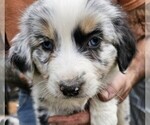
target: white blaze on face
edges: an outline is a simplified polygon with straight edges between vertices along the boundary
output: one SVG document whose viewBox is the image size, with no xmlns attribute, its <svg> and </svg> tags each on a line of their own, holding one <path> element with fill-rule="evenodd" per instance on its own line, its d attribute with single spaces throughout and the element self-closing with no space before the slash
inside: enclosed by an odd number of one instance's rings
<svg viewBox="0 0 150 125">
<path fill-rule="evenodd" d="M 97 91 L 99 83 L 98 84 L 96 70 L 91 60 L 90 60 L 86 57 L 80 52 L 78 52 L 76 46 L 75 47 L 73 43 L 74 43 L 72 39 L 68 37 L 61 39 L 61 41 L 60 50 L 57 52 L 56 57 L 51 60 L 49 64 L 49 80 L 48 85 L 49 91 L 53 93 L 55 95 L 63 95 L 61 94 L 59 86 L 61 81 L 72 80 L 70 79 L 80 78 L 84 81 L 84 85 L 83 83 L 81 90 L 82 91 L 80 94 L 85 97 L 86 96 L 90 97 L 94 95 Z M 73 83 L 67 83 L 68 86 Z M 71 35 L 72 34 L 68 35 L 71 36 Z M 74 83 L 72 84 L 77 84 L 75 83 Z"/>
</svg>

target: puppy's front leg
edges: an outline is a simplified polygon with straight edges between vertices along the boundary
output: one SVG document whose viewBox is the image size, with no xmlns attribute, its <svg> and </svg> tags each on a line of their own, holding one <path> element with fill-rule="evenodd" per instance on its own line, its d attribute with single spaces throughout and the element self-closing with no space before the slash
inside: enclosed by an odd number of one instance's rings
<svg viewBox="0 0 150 125">
<path fill-rule="evenodd" d="M 90 103 L 90 107 L 91 121 L 91 125 L 117 125 L 117 100 L 114 99 L 108 102 L 102 102 L 97 98 L 99 97 L 93 97 L 95 98 L 91 99 Z"/>
</svg>

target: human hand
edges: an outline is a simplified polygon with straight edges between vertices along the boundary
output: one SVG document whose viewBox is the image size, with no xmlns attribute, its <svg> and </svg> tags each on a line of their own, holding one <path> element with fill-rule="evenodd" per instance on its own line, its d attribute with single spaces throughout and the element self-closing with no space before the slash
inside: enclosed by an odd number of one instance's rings
<svg viewBox="0 0 150 125">
<path fill-rule="evenodd" d="M 149 42 L 144 41 L 146 40 L 144 39 L 139 41 L 138 40 L 137 47 L 137 52 L 135 56 L 131 62 L 131 63 L 128 68 L 125 74 L 119 73 L 118 74 L 113 80 L 110 84 L 105 90 L 106 91 L 101 92 L 99 95 L 100 100 L 104 101 L 108 101 L 115 97 L 119 98 L 120 102 L 122 102 L 126 97 L 129 93 L 134 85 L 135 84 L 142 78 L 145 76 L 145 44 Z"/>
<path fill-rule="evenodd" d="M 98 95 L 100 99 L 100 100 L 105 102 L 110 100 L 115 97 L 118 98 L 119 102 L 122 102 L 127 96 L 131 90 L 133 85 L 134 84 L 132 80 L 134 76 L 134 73 L 131 74 L 131 73 L 124 74 L 120 72 L 119 72 L 110 84 L 99 94 Z"/>
<path fill-rule="evenodd" d="M 48 123 L 50 124 L 54 124 L 54 123 L 58 125 L 89 125 L 90 119 L 90 113 L 87 111 L 83 111 L 85 112 L 82 112 L 68 116 L 53 116 L 48 119 Z"/>
</svg>

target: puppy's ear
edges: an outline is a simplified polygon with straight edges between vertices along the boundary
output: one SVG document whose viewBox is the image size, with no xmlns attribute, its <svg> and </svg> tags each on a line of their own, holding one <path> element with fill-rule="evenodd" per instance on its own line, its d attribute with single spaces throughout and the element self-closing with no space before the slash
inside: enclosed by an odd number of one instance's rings
<svg viewBox="0 0 150 125">
<path fill-rule="evenodd" d="M 136 50 L 135 41 L 136 43 L 134 36 L 131 31 L 127 23 L 126 21 L 125 23 L 125 19 L 120 17 L 120 18 L 115 19 L 113 22 L 116 32 L 118 38 L 118 42 L 115 43 L 115 47 L 116 47 L 118 53 L 118 57 L 117 60 L 120 71 L 123 72 L 126 70 L 135 54 Z"/>
<path fill-rule="evenodd" d="M 24 36 L 20 34 L 17 34 L 12 41 L 12 45 L 9 51 L 9 53 L 8 58 L 11 66 L 26 76 L 24 77 L 27 77 L 27 79 L 32 79 L 33 75 L 32 77 L 33 73 L 33 67 L 31 57 L 31 47 L 30 49 L 28 38 L 27 38 Z"/>
</svg>

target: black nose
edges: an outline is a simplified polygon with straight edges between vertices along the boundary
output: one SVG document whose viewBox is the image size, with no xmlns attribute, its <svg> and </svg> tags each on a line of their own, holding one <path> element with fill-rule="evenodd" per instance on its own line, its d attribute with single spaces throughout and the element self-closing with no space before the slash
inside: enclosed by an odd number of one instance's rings
<svg viewBox="0 0 150 125">
<path fill-rule="evenodd" d="M 77 96 L 78 95 L 80 90 L 80 86 L 78 85 L 66 86 L 68 85 L 60 85 L 60 90 L 62 91 L 63 95 L 70 97 Z"/>
</svg>

